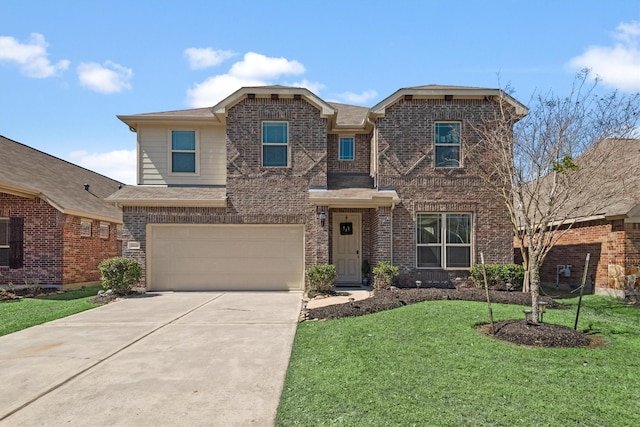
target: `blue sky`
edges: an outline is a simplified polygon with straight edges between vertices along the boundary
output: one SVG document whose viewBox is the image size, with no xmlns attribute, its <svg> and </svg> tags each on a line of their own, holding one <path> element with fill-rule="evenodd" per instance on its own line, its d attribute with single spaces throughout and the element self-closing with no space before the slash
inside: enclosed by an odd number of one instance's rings
<svg viewBox="0 0 640 427">
<path fill-rule="evenodd" d="M 213 105 L 243 85 L 279 84 L 305 86 L 325 100 L 372 106 L 401 87 L 432 84 L 490 87 L 513 86 L 515 97 L 526 105 L 534 92 L 567 93 L 577 70 L 587 66 L 602 79 L 603 87 L 629 92 L 640 92 L 640 0 L 420 1 L 336 0 L 258 1 L 40 0 L 0 0 L 0 134 L 35 148 L 125 182 L 135 184 L 135 135 L 115 116 Z"/>
</svg>

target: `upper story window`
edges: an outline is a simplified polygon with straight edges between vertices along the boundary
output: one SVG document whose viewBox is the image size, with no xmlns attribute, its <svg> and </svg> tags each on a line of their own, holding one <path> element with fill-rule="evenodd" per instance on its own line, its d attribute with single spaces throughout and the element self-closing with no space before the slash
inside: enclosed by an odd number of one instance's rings
<svg viewBox="0 0 640 427">
<path fill-rule="evenodd" d="M 190 130 L 171 130 L 171 173 L 184 173 L 195 174 L 197 171 L 197 138 L 196 131 Z"/>
<path fill-rule="evenodd" d="M 470 213 L 423 213 L 417 215 L 416 224 L 417 264 L 417 268 L 471 268 L 471 251 L 472 219 Z"/>
<path fill-rule="evenodd" d="M 435 122 L 435 167 L 442 168 L 456 168 L 460 167 L 460 148 L 461 124 L 458 122 Z"/>
<path fill-rule="evenodd" d="M 339 137 L 339 160 L 344 161 L 350 161 L 354 160 L 354 150 L 355 144 L 354 137 Z"/>
<path fill-rule="evenodd" d="M 9 266 L 9 248 L 10 250 L 9 241 L 9 218 L 0 218 L 0 266 Z"/>
<path fill-rule="evenodd" d="M 288 142 L 288 122 L 268 122 L 266 121 L 262 123 L 262 165 L 265 167 L 287 167 L 289 155 Z"/>
</svg>

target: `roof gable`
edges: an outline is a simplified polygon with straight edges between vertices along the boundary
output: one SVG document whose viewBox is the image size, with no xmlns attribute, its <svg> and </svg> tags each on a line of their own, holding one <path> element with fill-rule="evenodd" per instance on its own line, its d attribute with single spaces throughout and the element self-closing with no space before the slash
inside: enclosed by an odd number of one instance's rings
<svg viewBox="0 0 640 427">
<path fill-rule="evenodd" d="M 514 108 L 517 115 L 522 117 L 526 115 L 528 111 L 526 107 L 518 101 L 500 89 L 470 87 L 458 86 L 432 85 L 427 85 L 423 86 L 419 86 L 404 88 L 398 90 L 371 108 L 371 114 L 375 116 L 384 116 L 386 109 L 400 100 L 407 96 L 418 98 L 441 98 L 452 95 L 452 99 L 465 99 L 484 98 L 491 97 L 497 101 L 502 102 Z"/>
</svg>

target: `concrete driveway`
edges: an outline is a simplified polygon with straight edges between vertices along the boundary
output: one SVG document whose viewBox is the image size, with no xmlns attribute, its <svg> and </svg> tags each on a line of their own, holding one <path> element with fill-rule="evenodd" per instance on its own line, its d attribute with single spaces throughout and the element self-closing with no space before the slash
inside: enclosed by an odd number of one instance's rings
<svg viewBox="0 0 640 427">
<path fill-rule="evenodd" d="M 0 338 L 0 425 L 93 426 L 273 426 L 294 337 L 302 298 L 302 293 L 272 292 L 203 292 L 199 293 L 150 293 L 143 297 L 127 299 L 69 317 L 14 333 Z"/>
</svg>

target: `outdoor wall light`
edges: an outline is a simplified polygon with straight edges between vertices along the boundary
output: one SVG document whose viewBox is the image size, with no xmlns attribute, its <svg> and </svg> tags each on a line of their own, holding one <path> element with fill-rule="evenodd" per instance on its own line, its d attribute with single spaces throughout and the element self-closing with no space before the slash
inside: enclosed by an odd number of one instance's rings
<svg viewBox="0 0 640 427">
<path fill-rule="evenodd" d="M 318 214 L 318 219 L 320 223 L 321 227 L 324 227 L 326 219 L 326 214 L 324 210 L 321 210 Z"/>
</svg>

